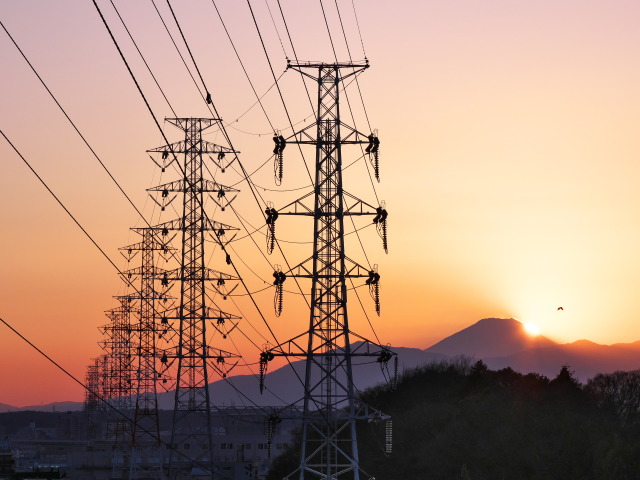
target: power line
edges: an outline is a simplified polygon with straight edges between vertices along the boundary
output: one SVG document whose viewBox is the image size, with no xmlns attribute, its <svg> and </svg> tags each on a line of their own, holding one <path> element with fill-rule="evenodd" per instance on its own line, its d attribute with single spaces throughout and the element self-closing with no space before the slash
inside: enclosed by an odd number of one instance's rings
<svg viewBox="0 0 640 480">
<path fill-rule="evenodd" d="M 211 1 L 213 5 L 225 31 L 244 73 L 248 81 L 267 120 L 272 130 L 275 131 L 275 129 L 262 103 L 261 98 L 258 94 L 249 76 L 249 75 L 232 39 L 226 25 L 214 0 Z M 275 79 L 275 85 L 277 85 L 278 79 Z"/>
<path fill-rule="evenodd" d="M 322 0 L 319 0 L 319 1 L 324 19 L 328 34 L 331 46 L 334 56 L 336 62 L 337 64 L 338 60 L 333 40 L 329 26 L 326 14 Z"/>
<path fill-rule="evenodd" d="M 150 225 L 142 213 L 115 178 L 73 121 L 59 102 L 22 50 L 3 24 L 0 20 L 0 24 L 14 45 L 48 93 L 63 114 L 74 129 L 113 182 L 138 214 L 149 227 Z"/>
<path fill-rule="evenodd" d="M 110 0 L 112 6 L 135 47 L 144 63 L 157 86 L 168 105 L 174 116 L 178 116 L 175 111 L 164 92 L 142 53 L 133 37 L 120 13 L 112 0 Z"/>
<path fill-rule="evenodd" d="M 151 0 L 152 4 L 160 19 L 176 50 L 192 81 L 201 97 L 204 99 L 206 98 L 202 92 L 197 82 L 185 60 L 172 35 L 154 0 Z"/>
<path fill-rule="evenodd" d="M 1 129 L 0 132 L 7 142 L 46 189 L 67 214 L 93 244 L 114 268 L 122 275 L 122 273 L 118 267 L 80 223 L 64 204 L 56 195 L 47 184 L 26 159 L 17 148 L 9 139 Z"/>
<path fill-rule="evenodd" d="M 280 1 L 281 0 L 277 0 L 278 5 L 288 38 L 294 55 L 294 58 L 298 63 L 299 61 L 292 39 L 286 20 L 284 14 Z M 308 87 L 306 83 L 305 78 L 301 73 L 300 77 L 303 83 L 312 111 L 315 117 L 315 107 L 312 100 Z"/>
<path fill-rule="evenodd" d="M 158 129 L 165 140 L 166 144 L 170 144 L 158 122 L 148 101 L 127 62 L 117 42 L 114 37 L 108 24 L 95 0 L 92 0 L 103 22 L 109 33 L 109 34 L 134 82 L 148 109 Z M 269 326 L 256 303 L 254 299 L 250 296 L 253 303 L 269 329 L 274 339 L 276 339 L 275 335 Z M 249 290 L 232 261 L 231 264 L 243 285 L 248 292 Z M 218 242 L 222 249 L 225 250 L 218 233 L 214 228 L 214 232 L 218 238 Z M 117 270 L 117 266 L 111 262 L 114 266 Z M 208 223 L 212 221 L 207 218 Z"/>
<path fill-rule="evenodd" d="M 97 398 L 117 414 L 126 420 L 132 423 L 134 422 L 129 416 L 115 407 L 106 399 L 98 393 L 91 389 L 66 369 L 28 339 L 7 322 L 4 318 L 0 317 L 0 322 L 2 323 L 21 339 L 57 368 L 85 390 Z M 199 466 L 203 466 L 195 459 L 188 456 L 171 445 L 164 442 L 152 432 L 140 427 L 146 433 L 165 447 L 173 451 L 187 460 Z M 220 473 L 224 479 L 232 480 L 232 478 Z"/>
<path fill-rule="evenodd" d="M 270 17 L 278 38 L 284 54 L 285 58 L 289 58 L 286 52 L 278 29 L 275 22 L 271 9 L 269 5 L 268 0 L 264 0 L 265 5 L 267 8 Z"/>
<path fill-rule="evenodd" d="M 345 30 L 337 0 L 334 0 L 340 23 L 346 46 L 350 61 L 353 61 L 347 38 Z M 359 93 L 368 127 L 370 131 L 372 130 L 370 124 L 368 115 L 358 80 L 358 76 L 355 76 L 355 80 Z M 363 53 L 364 51 L 364 45 L 363 47 Z M 355 13 L 355 6 L 354 11 Z M 358 28 L 359 31 L 359 25 Z"/>
<path fill-rule="evenodd" d="M 171 145 L 170 144 L 155 115 L 147 99 L 129 65 L 96 1 L 92 0 L 97 11 L 132 79 L 162 137 L 167 145 Z M 251 301 L 275 341 L 279 343 L 276 336 L 261 310 L 252 295 L 248 295 Z M 223 125 L 222 124 L 221 130 L 232 151 L 236 151 Z M 232 260 L 231 265 L 238 276 L 240 281 L 247 292 L 250 292 Z M 297 372 L 293 367 L 290 361 L 288 362 L 299 382 L 304 385 L 304 383 Z M 213 229 L 219 243 L 223 251 L 226 251 L 217 231 Z M 240 167 L 245 175 L 247 175 L 243 165 L 235 153 L 235 157 L 238 161 Z M 211 99 L 211 107 L 213 108 L 215 115 L 219 118 L 216 106 Z M 257 195 L 254 189 L 250 188 L 257 202 Z M 282 256 L 290 269 L 290 266 L 284 256 Z M 272 73 L 275 80 L 275 75 L 272 68 Z M 278 247 L 282 253 L 281 248 L 278 243 Z M 279 91 L 282 97 L 279 86 L 277 85 Z M 175 158 L 175 154 L 172 150 L 172 154 Z M 307 166 L 307 169 L 311 179 L 311 176 Z M 207 218 L 208 223 L 212 221 Z M 299 290 L 302 290 L 298 283 Z M 251 186 L 251 181 L 247 183 Z"/>
<path fill-rule="evenodd" d="M 367 58 L 363 41 L 357 14 L 354 0 L 351 1 L 352 5 L 356 22 L 357 28 L 359 35 L 363 52 L 365 59 Z"/>
<path fill-rule="evenodd" d="M 203 86 L 206 93 L 206 101 L 209 105 L 211 102 L 211 95 L 208 89 L 192 53 L 188 43 L 187 42 L 181 27 L 177 19 L 173 9 L 171 5 L 170 0 L 166 0 L 166 2 L 177 26 L 180 34 L 184 42 L 190 57 L 195 67 Z"/>
<path fill-rule="evenodd" d="M 247 2 L 253 21 L 261 43 L 264 52 L 271 72 L 274 79 L 276 79 L 275 73 L 269 56 L 252 7 L 251 6 L 250 0 L 247 0 Z M 278 90 L 280 97 L 282 103 L 287 117 L 289 121 L 292 131 L 295 131 L 293 125 L 292 121 L 281 90 L 279 85 L 276 81 L 276 86 Z M 313 176 L 310 171 L 301 148 L 299 144 L 298 146 L 302 156 L 304 165 L 307 172 L 310 180 L 313 185 L 314 182 Z"/>
<path fill-rule="evenodd" d="M 336 61 L 337 63 L 337 58 L 331 33 L 329 25 L 322 0 L 319 0 L 322 10 L 325 23 L 329 37 Z M 335 1 L 336 7 L 343 33 L 346 46 L 350 61 L 353 62 L 344 27 L 338 5 L 336 0 Z M 372 131 L 361 90 L 359 84 L 357 75 L 354 75 L 354 80 L 356 83 L 360 96 L 368 126 L 370 131 Z M 344 91 L 348 108 L 356 129 L 357 131 L 357 126 L 349 98 L 346 87 Z M 377 202 L 380 203 L 376 189 L 367 164 L 367 170 L 375 197 Z M 359 145 L 363 156 L 364 156 L 363 146 Z"/>
</svg>

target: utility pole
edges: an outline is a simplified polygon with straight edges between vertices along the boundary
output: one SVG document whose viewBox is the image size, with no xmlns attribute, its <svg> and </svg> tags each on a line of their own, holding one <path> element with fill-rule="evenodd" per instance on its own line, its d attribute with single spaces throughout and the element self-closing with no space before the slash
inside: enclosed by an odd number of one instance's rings
<svg viewBox="0 0 640 480">
<path fill-rule="evenodd" d="M 197 118 L 172 118 L 166 120 L 184 133 L 184 140 L 150 150 L 151 154 L 161 156 L 160 161 L 153 160 L 164 169 L 174 163 L 182 175 L 181 179 L 149 189 L 159 197 L 154 199 L 163 210 L 179 195 L 183 198 L 178 208 L 183 212 L 179 218 L 152 227 L 153 231 L 170 241 L 169 234 L 180 235 L 178 251 L 179 265 L 163 274 L 162 282 L 171 282 L 178 287 L 176 306 L 161 313 L 161 322 L 175 332 L 175 344 L 162 351 L 160 362 L 164 364 L 165 372 L 175 371 L 175 399 L 169 457 L 169 478 L 173 480 L 195 476 L 207 478 L 216 478 L 210 414 L 212 403 L 208 387 L 214 373 L 223 379 L 237 362 L 237 355 L 215 347 L 211 343 L 211 338 L 232 315 L 222 312 L 214 302 L 214 298 L 225 298 L 233 289 L 237 278 L 232 275 L 207 267 L 206 246 L 214 244 L 221 246 L 228 242 L 236 228 L 212 220 L 205 210 L 205 203 L 214 203 L 223 210 L 233 199 L 238 191 L 203 177 L 204 155 L 210 158 L 212 167 L 217 163 L 211 156 L 216 156 L 220 162 L 225 155 L 239 153 L 202 139 L 202 132 L 219 123 L 219 119 Z"/>
<path fill-rule="evenodd" d="M 314 145 L 316 154 L 314 190 L 279 210 L 267 208 L 268 232 L 273 235 L 276 219 L 283 215 L 299 215 L 313 217 L 313 256 L 287 271 L 274 271 L 276 295 L 282 295 L 282 285 L 288 277 L 309 278 L 312 282 L 309 327 L 305 332 L 262 353 L 260 359 L 261 389 L 269 361 L 278 356 L 304 358 L 306 362 L 304 387 L 302 441 L 299 467 L 285 478 L 310 479 L 361 479 L 355 420 L 366 419 L 370 421 L 388 420 L 389 417 L 358 402 L 354 390 L 353 359 L 359 357 L 374 357 L 384 369 L 390 360 L 397 357 L 388 347 L 382 346 L 352 332 L 349 327 L 347 304 L 348 281 L 362 279 L 369 288 L 379 314 L 379 276 L 375 266 L 364 267 L 346 255 L 344 218 L 352 216 L 372 216 L 383 237 L 383 244 L 386 250 L 386 212 L 384 205 L 372 206 L 342 189 L 343 145 L 366 145 L 366 153 L 377 168 L 379 142 L 375 134 L 365 135 L 342 121 L 340 113 L 340 93 L 344 80 L 367 69 L 368 63 L 297 63 L 289 63 L 288 67 L 314 80 L 318 85 L 317 117 L 315 123 L 285 138 L 276 135 L 274 154 L 281 159 L 286 144 Z M 276 314 L 282 302 L 280 298 L 276 303 Z M 266 244 L 274 245 L 269 238 Z"/>
</svg>

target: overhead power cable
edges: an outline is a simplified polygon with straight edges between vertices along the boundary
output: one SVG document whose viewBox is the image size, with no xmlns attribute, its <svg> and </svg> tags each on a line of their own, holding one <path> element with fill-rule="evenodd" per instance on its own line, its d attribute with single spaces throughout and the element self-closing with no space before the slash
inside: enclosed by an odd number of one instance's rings
<svg viewBox="0 0 640 480">
<path fill-rule="evenodd" d="M 96 0 L 92 0 L 93 3 L 118 52 L 149 112 L 154 122 L 165 142 L 165 144 L 170 145 L 169 141 L 159 123 L 148 101 L 126 59 L 105 18 Z M 253 297 L 249 295 L 250 299 L 263 321 L 275 341 L 278 342 L 275 333 L 267 321 L 257 303 Z M 231 264 L 244 287 L 246 291 L 250 291 L 238 271 L 232 260 Z M 231 149 L 235 150 L 232 145 L 229 137 L 223 128 L 223 133 Z M 215 229 L 213 229 L 224 252 L 225 250 L 224 244 L 220 240 L 218 233 Z M 296 371 L 292 368 L 300 383 L 304 384 Z M 217 111 L 213 102 L 211 104 L 217 116 Z M 240 162 L 239 164 L 246 175 L 246 171 Z M 207 221 L 212 222 L 208 217 Z"/>
<path fill-rule="evenodd" d="M 299 62 L 298 58 L 292 39 L 285 17 L 280 1 L 281 0 L 277 0 L 278 5 L 285 28 L 296 62 Z M 300 77 L 306 92 L 312 111 L 315 117 L 315 106 L 313 103 L 304 75 L 300 72 Z"/>
<path fill-rule="evenodd" d="M 261 198 L 259 194 L 254 187 L 253 183 L 250 179 L 250 177 L 247 173 L 242 162 L 236 153 L 234 156 L 237 161 L 239 166 L 243 173 L 245 178 L 247 179 L 247 183 L 254 198 L 256 202 L 261 210 L 267 203 Z M 225 124 L 221 124 L 220 130 L 231 149 L 235 151 L 235 149 L 226 129 L 224 125 Z M 276 78 L 272 67 L 271 69 L 275 84 L 280 94 L 280 96 L 286 111 L 286 105 L 284 102 L 283 96 L 278 83 L 278 79 Z M 211 99 L 210 106 L 213 110 L 213 114 L 217 117 L 220 118 L 216 105 L 212 98 Z M 278 242 L 276 241 L 279 250 L 285 262 L 289 268 L 291 268 Z M 265 323 L 268 327 L 271 330 L 262 313 L 252 297 L 249 295 L 256 306 L 258 311 L 262 317 Z M 313 185 L 313 180 L 306 164 L 304 161 L 305 166 Z M 297 279 L 294 280 L 300 290 L 300 292 L 304 295 Z M 294 130 L 292 122 L 291 124 L 291 119 L 288 115 L 288 110 L 287 114 L 292 130 Z M 300 148 L 300 152 L 304 160 L 304 154 Z M 270 60 L 267 53 L 267 59 L 271 67 Z M 177 18 L 174 14 L 174 21 L 178 22 Z M 254 23 L 257 29 L 258 27 L 255 21 L 255 15 L 254 18 Z M 186 44 L 186 39 L 183 35 L 183 40 Z M 195 64 L 195 60 L 192 55 L 192 60 Z M 262 39 L 259 29 L 258 29 L 258 33 Z M 245 286 L 248 293 L 250 290 Z M 234 268 L 235 270 L 235 265 L 231 264 Z M 239 272 L 236 271 L 240 277 Z M 263 44 L 263 50 L 264 48 L 264 42 Z M 277 340 L 274 335 L 274 339 Z M 249 5 L 250 9 L 252 7 Z M 126 62 L 123 57 L 124 62 Z M 250 12 L 253 14 L 253 11 Z M 260 197 L 260 200 L 257 198 Z M 265 53 L 266 55 L 266 48 Z M 166 29 L 166 23 L 165 26 Z M 180 29 L 179 25 L 178 26 Z M 175 41 L 174 44 L 175 46 Z M 177 44 L 176 47 L 177 49 Z M 236 167 L 231 167 L 234 168 Z M 224 246 L 223 249 L 224 251 Z M 297 371 L 296 374 L 297 376 Z"/>
<path fill-rule="evenodd" d="M 85 137 L 67 113 L 30 61 L 6 28 L 4 24 L 0 20 L 0 25 L 31 69 L 60 110 L 79 136 L 95 158 L 106 172 L 109 177 L 131 205 L 143 221 L 150 227 L 150 225 L 142 213 L 112 174 L 105 164 L 98 155 Z"/>
<path fill-rule="evenodd" d="M 319 0 L 322 10 L 324 19 L 336 62 L 338 61 L 330 28 L 324 8 L 322 0 Z M 358 75 L 354 75 L 354 80 L 360 93 L 360 97 L 363 107 L 369 130 L 372 131 L 361 90 L 358 81 Z M 342 29 L 346 46 L 350 61 L 353 62 L 342 20 L 338 6 L 337 0 L 335 0 L 337 11 Z M 347 105 L 354 125 L 357 131 L 357 125 L 349 97 L 345 88 L 344 94 L 347 101 Z M 377 202 L 380 203 L 375 185 L 368 166 L 366 166 L 372 188 Z M 359 145 L 363 156 L 364 156 L 363 146 Z"/>
<path fill-rule="evenodd" d="M 130 67 L 101 10 L 95 0 L 92 1 L 116 48 L 146 106 L 166 144 L 170 144 L 153 111 L 147 99 Z M 251 301 L 276 343 L 279 343 L 276 336 L 261 310 L 252 295 L 248 295 Z M 250 291 L 244 280 L 238 271 L 233 261 L 230 263 L 246 291 Z M 230 148 L 235 151 L 231 141 L 224 127 L 221 130 Z M 288 363 L 299 382 L 304 385 L 302 379 L 289 360 L 287 359 Z M 212 99 L 207 94 L 207 100 L 211 100 L 210 104 L 216 117 L 219 118 L 219 115 Z M 223 251 L 227 251 L 217 231 L 214 228 L 213 230 Z M 246 170 L 236 154 L 234 155 L 245 176 L 247 176 Z M 257 194 L 253 188 L 250 188 L 256 200 L 257 202 Z M 286 259 L 283 254 L 284 259 L 287 264 L 288 268 L 291 268 Z M 277 86 L 282 100 L 282 95 L 278 84 Z M 211 224 L 211 221 L 207 216 L 207 221 Z M 278 247 L 282 254 L 282 250 L 278 243 Z M 275 75 L 272 68 L 272 73 L 275 80 Z M 307 166 L 307 169 L 311 179 L 311 176 Z M 326 421 L 329 420 L 323 415 Z M 247 183 L 251 186 L 251 181 Z M 296 279 L 299 288 L 301 289 Z M 174 156 L 176 155 L 172 152 Z M 254 21 L 255 24 L 255 16 Z"/>
<path fill-rule="evenodd" d="M 264 0 L 265 5 L 269 13 L 269 15 L 272 21 L 273 26 L 281 46 L 285 58 L 288 58 L 288 56 L 283 43 L 278 29 L 275 22 L 271 9 L 269 5 L 268 0 Z"/>
<path fill-rule="evenodd" d="M 250 2 L 250 0 L 246 0 L 256 29 L 272 75 L 275 81 L 276 76 L 269 56 L 258 24 Z M 295 131 L 292 120 L 285 102 L 282 92 L 278 83 L 276 81 L 276 86 L 287 117 L 293 133 Z M 314 183 L 314 179 L 304 157 L 301 146 L 298 143 L 298 147 L 303 159 L 304 164 L 310 180 L 313 185 Z"/>
<path fill-rule="evenodd" d="M 221 22 L 225 32 L 229 40 L 238 60 L 247 79 L 267 120 L 272 130 L 275 132 L 275 128 L 268 115 L 262 103 L 261 98 L 258 94 L 253 84 L 242 60 L 234 43 L 232 39 L 225 23 L 216 4 L 215 0 L 212 0 L 212 3 Z M 277 79 L 274 78 L 275 84 L 277 86 L 278 79 L 283 75 L 282 75 Z"/>
<path fill-rule="evenodd" d="M 364 44 L 359 23 L 355 5 L 355 0 L 352 0 L 352 4 L 354 15 L 356 22 L 358 32 L 362 48 L 364 57 L 367 58 L 367 56 L 365 50 Z"/>
<path fill-rule="evenodd" d="M 329 37 L 330 42 L 336 64 L 338 61 L 337 54 L 329 26 L 326 14 L 322 0 L 319 0 L 325 23 Z"/>
<path fill-rule="evenodd" d="M 35 176 L 67 214 L 93 244 L 114 268 L 122 275 L 122 273 L 119 268 L 87 231 L 46 183 L 17 148 L 9 139 L 1 129 L 0 133 L 15 152 L 22 160 Z"/>
<path fill-rule="evenodd" d="M 350 61 L 353 61 L 343 22 L 339 7 L 337 0 L 334 0 L 340 23 L 345 43 Z M 357 74 L 355 80 L 359 93 L 365 116 L 369 130 L 372 131 L 371 126 L 362 93 L 359 83 Z M 363 53 L 364 51 L 364 45 L 363 47 Z"/>
<path fill-rule="evenodd" d="M 206 98 L 191 71 L 182 53 L 178 47 L 173 36 L 166 23 L 155 2 L 155 0 L 151 0 L 152 4 L 160 19 L 175 48 L 193 83 L 196 88 L 202 99 L 207 99 Z"/>
<path fill-rule="evenodd" d="M 47 360 L 85 390 L 102 402 L 110 409 L 127 421 L 133 424 L 134 420 L 111 404 L 109 401 L 97 392 L 91 389 L 70 372 L 28 339 L 11 325 L 4 318 L 0 317 L 0 322 L 12 331 L 16 335 Z M 197 461 L 199 460 L 192 458 L 165 442 L 153 432 L 146 429 L 140 425 L 137 425 L 138 428 L 155 440 L 157 440 L 162 446 L 175 452 L 186 460 L 200 467 L 205 467 Z M 224 479 L 233 480 L 229 477 L 219 472 L 218 472 Z"/>
<path fill-rule="evenodd" d="M 114 37 L 108 24 L 95 0 L 92 0 L 96 8 L 116 47 L 132 78 L 150 113 L 158 129 L 165 140 L 166 144 L 170 143 L 166 137 L 148 101 L 127 62 L 117 42 Z M 237 269 L 232 261 L 233 268 L 247 291 L 248 289 Z M 224 251 L 225 247 L 218 237 L 218 241 Z M 251 299 L 259 312 L 259 309 L 253 298 Z M 214 229 L 215 234 L 218 236 L 218 232 Z M 270 328 L 263 316 L 263 320 L 267 323 L 267 327 Z M 114 266 L 117 270 L 117 266 L 111 262 Z M 211 221 L 207 216 L 207 221 Z"/>
<path fill-rule="evenodd" d="M 119 11 L 112 0 L 110 0 L 111 4 L 113 7 L 117 15 L 136 49 L 148 70 L 154 81 L 168 105 L 174 116 L 178 117 L 175 111 L 164 92 L 146 60 L 129 30 L 126 24 Z"/>
<path fill-rule="evenodd" d="M 211 95 L 209 90 L 207 87 L 203 77 L 194 58 L 188 43 L 185 37 L 182 29 L 177 19 L 174 11 L 171 5 L 170 0 L 165 0 L 177 26 L 180 34 L 184 42 L 190 57 L 195 67 L 201 82 L 203 86 L 206 93 L 206 100 L 209 105 L 211 102 Z"/>
</svg>

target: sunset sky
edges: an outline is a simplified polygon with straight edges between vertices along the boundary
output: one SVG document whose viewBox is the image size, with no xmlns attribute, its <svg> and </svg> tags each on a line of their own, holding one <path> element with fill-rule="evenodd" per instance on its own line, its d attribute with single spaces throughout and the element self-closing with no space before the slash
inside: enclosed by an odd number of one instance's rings
<svg viewBox="0 0 640 480">
<path fill-rule="evenodd" d="M 369 262 L 378 264 L 382 279 L 382 317 L 376 316 L 367 291 L 358 291 L 382 344 L 424 348 L 484 317 L 512 317 L 538 326 L 542 335 L 563 343 L 585 338 L 605 344 L 640 340 L 640 187 L 640 29 L 640 1 L 549 0 L 423 1 L 337 0 L 353 60 L 368 58 L 372 67 L 358 77 L 367 116 L 355 82 L 346 89 L 354 120 L 343 96 L 343 119 L 368 134 L 366 115 L 381 139 L 381 181 L 373 190 L 363 160 L 345 172 L 345 188 L 370 203 L 385 199 L 389 215 L 389 255 L 385 255 L 373 227 L 360 232 Z M 83 234 L 1 137 L 0 316 L 82 381 L 87 363 L 101 353 L 99 326 L 107 323 L 104 311 L 117 305 L 112 296 L 124 293 L 115 270 Z M 164 143 L 91 1 L 72 0 L 0 2 L 0 19 L 117 181 L 151 221 L 155 212 L 145 189 L 176 178 L 168 172 L 162 179 L 145 151 Z M 77 135 L 4 32 L 0 28 L 0 127 L 99 245 L 123 269 L 129 268 L 117 249 L 139 240 L 128 228 L 144 224 Z M 310 181 L 294 148 L 285 150 L 285 179 L 279 193 L 273 179 L 271 127 L 259 105 L 210 0 L 171 1 L 211 95 L 244 164 L 252 172 L 268 161 L 253 177 L 264 199 L 280 206 L 307 192 Z M 210 116 L 150 1 L 113 0 L 178 116 Z M 25 405 L 83 399 L 83 390 L 0 324 L 0 404 Z M 263 51 L 247 1 L 215 0 L 258 95 L 273 125 L 285 135 L 292 133 Z M 335 61 L 319 1 L 279 0 L 299 60 Z M 293 54 L 276 0 L 250 0 L 277 78 Z M 109 0 L 97 1 L 158 118 L 174 117 L 132 44 Z M 287 293 L 282 317 L 273 315 L 273 293 L 270 289 L 255 296 L 280 341 L 305 330 L 309 318 L 299 294 Z M 284 263 L 276 252 L 266 261 L 248 237 L 236 243 L 247 265 L 242 272 L 252 290 L 263 289 L 275 263 Z M 293 122 L 300 128 L 312 121 L 309 102 L 299 75 L 289 70 L 278 82 Z M 260 346 L 274 341 L 246 297 L 238 298 L 245 332 Z M 306 219 L 284 218 L 278 225 L 278 238 L 291 242 L 311 242 L 313 225 Z M 334 1 L 323 1 L 338 60 L 349 60 Z M 244 182 L 235 205 L 244 222 L 261 227 L 261 212 Z M 375 339 L 358 301 L 349 297 L 354 331 Z M 311 244 L 281 243 L 288 260 L 294 265 L 311 254 Z M 179 46 L 188 57 L 164 0 L 154 0 Z M 256 362 L 259 351 L 239 337 L 238 346 L 249 362 Z M 365 254 L 351 235 L 348 255 L 365 264 Z M 240 176 L 232 170 L 216 178 L 222 184 L 238 183 Z M 171 141 L 181 140 L 180 132 L 164 122 L 164 131 Z M 358 159 L 358 151 L 344 149 L 345 163 Z M 222 144 L 220 132 L 211 131 L 204 138 Z M 223 222 L 240 226 L 237 218 L 224 211 Z M 264 252 L 265 237 L 258 233 L 254 240 Z M 355 4 L 364 52 L 354 14 Z"/>
</svg>

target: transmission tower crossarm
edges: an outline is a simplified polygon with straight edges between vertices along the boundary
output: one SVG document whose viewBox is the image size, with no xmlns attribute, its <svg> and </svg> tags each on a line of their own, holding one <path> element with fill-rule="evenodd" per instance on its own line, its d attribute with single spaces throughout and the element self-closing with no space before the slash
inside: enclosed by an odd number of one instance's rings
<svg viewBox="0 0 640 480">
<path fill-rule="evenodd" d="M 335 274 L 324 274 L 314 273 L 313 267 L 314 257 L 310 257 L 296 265 L 285 272 L 286 276 L 301 278 L 331 278 L 335 277 Z M 346 256 L 344 256 L 344 273 L 340 275 L 343 278 L 369 278 L 371 275 L 371 269 L 362 265 Z"/>
<path fill-rule="evenodd" d="M 189 145 L 185 140 L 180 140 L 166 145 L 153 148 L 146 151 L 148 153 L 162 153 L 163 155 L 171 153 L 176 154 L 191 153 L 193 147 Z M 235 154 L 242 153 L 228 147 L 222 146 L 202 139 L 198 144 L 198 154 L 218 154 L 222 153 L 227 154 Z"/>
<path fill-rule="evenodd" d="M 216 282 L 236 281 L 240 279 L 237 276 L 230 274 L 206 267 L 195 270 L 192 270 L 185 272 L 185 269 L 177 268 L 169 271 L 163 272 L 163 278 L 173 281 L 182 280 L 186 275 L 190 278 L 197 277 L 198 280 Z M 166 278 L 164 275 L 166 272 Z"/>
<path fill-rule="evenodd" d="M 175 250 L 174 248 L 170 247 L 164 243 L 154 242 L 147 246 L 141 242 L 136 243 L 128 245 L 124 247 L 119 248 L 120 251 L 125 251 L 131 253 L 135 251 L 139 251 L 143 250 L 148 251 L 160 251 Z M 148 227 L 145 227 L 141 229 L 148 229 Z M 134 228 L 130 230 L 135 230 Z"/>
<path fill-rule="evenodd" d="M 146 267 L 142 266 L 138 266 L 127 270 L 122 271 L 122 275 L 128 276 L 129 278 L 134 275 L 148 275 L 154 277 L 159 277 L 168 271 L 160 267 L 154 266 Z M 140 295 L 135 295 L 131 298 L 138 298 Z"/>
<path fill-rule="evenodd" d="M 316 145 L 321 145 L 324 143 L 331 143 L 337 141 L 332 139 L 328 141 L 317 139 L 314 135 L 318 122 L 313 122 L 302 129 L 293 133 L 288 137 L 284 138 L 287 144 Z M 350 145 L 363 145 L 371 143 L 371 136 L 363 133 L 345 123 L 340 120 L 340 125 L 341 129 L 345 129 L 348 132 L 340 138 L 340 143 Z"/>
<path fill-rule="evenodd" d="M 310 192 L 284 206 L 277 210 L 279 215 L 296 215 L 313 216 L 318 215 L 325 216 L 329 215 L 346 216 L 352 215 L 356 216 L 365 215 L 378 215 L 377 208 L 370 204 L 343 190 L 343 195 L 347 198 L 352 200 L 352 203 L 348 205 L 342 211 L 316 212 L 315 206 L 306 205 L 304 200 L 314 201 L 315 192 Z"/>
<path fill-rule="evenodd" d="M 323 70 L 333 70 L 338 71 L 344 68 L 351 68 L 354 70 L 339 77 L 341 81 L 363 71 L 370 67 L 368 60 L 361 62 L 341 62 L 333 63 L 292 61 L 288 60 L 287 65 L 287 69 L 292 69 L 305 76 L 317 82 L 321 81 Z M 316 69 L 320 71 L 320 75 L 315 76 L 306 72 L 304 69 Z"/>
<path fill-rule="evenodd" d="M 240 190 L 217 183 L 217 182 L 206 179 L 202 179 L 197 186 L 197 191 L 211 193 L 213 192 L 218 193 L 222 192 L 227 193 L 238 193 Z M 191 188 L 188 182 L 184 180 L 178 180 L 147 189 L 148 192 L 184 192 L 188 189 Z"/>
<path fill-rule="evenodd" d="M 151 227 L 154 231 L 183 231 L 188 228 L 183 218 L 179 218 L 162 223 Z M 238 228 L 211 219 L 210 221 L 204 222 L 201 228 L 206 231 L 216 230 L 217 231 L 239 231 Z"/>
</svg>

